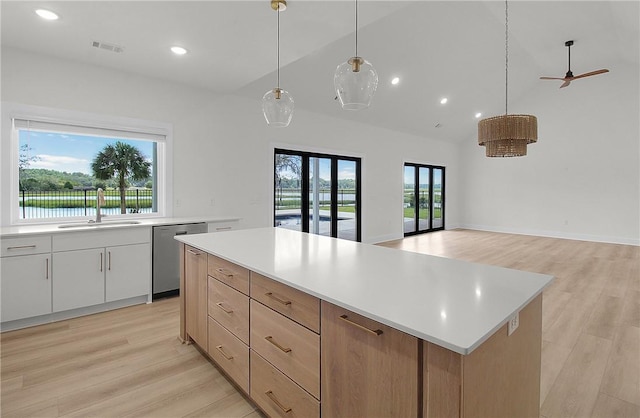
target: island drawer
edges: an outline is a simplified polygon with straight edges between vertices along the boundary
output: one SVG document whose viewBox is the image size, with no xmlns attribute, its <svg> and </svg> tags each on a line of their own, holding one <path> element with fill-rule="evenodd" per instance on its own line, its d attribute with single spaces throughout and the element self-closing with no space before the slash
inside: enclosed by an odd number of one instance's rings
<svg viewBox="0 0 640 418">
<path fill-rule="evenodd" d="M 251 271 L 251 297 L 259 301 L 263 304 L 292 319 L 317 333 L 320 331 L 320 299 Z"/>
<path fill-rule="evenodd" d="M 31 236 L 27 237 L 5 238 L 1 239 L 1 257 L 49 253 L 51 251 L 51 244 L 52 240 L 50 235 L 44 236 Z"/>
<path fill-rule="evenodd" d="M 249 270 L 245 268 L 215 256 L 208 254 L 208 274 L 213 277 L 247 295 L 249 294 Z"/>
<path fill-rule="evenodd" d="M 320 402 L 312 396 L 255 352 L 251 349 L 251 397 L 256 403 L 268 416 L 277 417 L 320 417 Z"/>
<path fill-rule="evenodd" d="M 252 299 L 250 316 L 251 324 L 251 348 L 253 349 L 281 371 L 318 399 L 320 398 L 320 336 L 291 320 Z"/>
<path fill-rule="evenodd" d="M 249 297 L 230 287 L 214 278 L 210 276 L 208 278 L 208 315 L 214 319 L 246 344 L 249 344 Z"/>
<path fill-rule="evenodd" d="M 247 393 L 249 393 L 249 347 L 246 345 L 218 323 L 213 318 L 208 317 L 208 353 L 212 358 L 229 376 L 237 385 Z"/>
</svg>

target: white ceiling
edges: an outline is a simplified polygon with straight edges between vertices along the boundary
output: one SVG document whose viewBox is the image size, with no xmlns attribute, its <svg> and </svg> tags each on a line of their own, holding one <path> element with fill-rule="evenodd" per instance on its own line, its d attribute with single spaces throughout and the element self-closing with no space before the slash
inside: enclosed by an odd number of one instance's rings
<svg viewBox="0 0 640 418">
<path fill-rule="evenodd" d="M 292 94 L 298 108 L 418 135 L 457 141 L 475 136 L 476 111 L 486 116 L 504 113 L 504 1 L 391 1 L 359 0 L 359 54 L 373 63 L 381 80 L 372 107 L 358 112 L 342 111 L 334 98 L 333 73 L 337 65 L 354 54 L 354 2 L 350 0 L 317 1 L 289 0 L 287 11 L 281 14 L 281 86 Z M 267 0 L 195 1 L 1 1 L 1 45 L 177 82 L 222 93 L 236 94 L 258 100 L 276 83 L 276 17 Z M 573 38 L 572 69 L 575 74 L 608 67 L 610 73 L 574 82 L 568 89 L 589 88 L 589 83 L 605 83 L 616 74 L 616 65 L 639 66 L 640 10 L 638 1 L 510 1 L 509 6 L 509 112 L 528 112 L 517 107 L 519 97 L 532 89 L 557 89 L 560 82 L 540 81 L 538 76 L 563 76 L 567 69 L 565 41 Z M 118 54 L 91 47 L 92 40 L 124 46 L 124 53 Z M 62 19 L 46 23 L 34 14 L 35 8 L 54 10 Z M 191 51 L 183 57 L 173 56 L 168 47 L 178 44 Z M 389 84 L 393 75 L 402 78 L 397 87 Z M 441 96 L 450 98 L 445 106 L 439 103 Z"/>
</svg>

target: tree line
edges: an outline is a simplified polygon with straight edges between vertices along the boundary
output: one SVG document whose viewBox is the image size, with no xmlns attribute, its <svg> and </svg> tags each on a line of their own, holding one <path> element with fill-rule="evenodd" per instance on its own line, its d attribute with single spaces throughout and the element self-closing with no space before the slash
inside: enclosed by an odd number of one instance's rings
<svg viewBox="0 0 640 418">
<path fill-rule="evenodd" d="M 29 156 L 31 150 L 27 144 L 21 146 L 19 154 L 19 180 L 21 190 L 28 190 L 27 186 L 33 188 L 37 187 L 41 190 L 73 189 L 75 186 L 71 178 L 83 177 L 80 181 L 83 188 L 90 184 L 94 187 L 105 189 L 110 182 L 119 190 L 121 214 L 126 214 L 126 189 L 137 182 L 141 182 L 145 185 L 149 185 L 151 174 L 151 163 L 145 157 L 139 149 L 131 145 L 117 140 L 114 144 L 108 144 L 96 154 L 91 163 L 92 176 L 82 175 L 82 173 L 68 173 L 51 170 L 45 170 L 29 169 L 30 164 L 39 160 L 38 156 Z M 39 174 L 42 176 L 29 177 L 28 174 Z M 81 176 L 86 176 L 93 179 L 89 184 L 89 179 Z"/>
</svg>

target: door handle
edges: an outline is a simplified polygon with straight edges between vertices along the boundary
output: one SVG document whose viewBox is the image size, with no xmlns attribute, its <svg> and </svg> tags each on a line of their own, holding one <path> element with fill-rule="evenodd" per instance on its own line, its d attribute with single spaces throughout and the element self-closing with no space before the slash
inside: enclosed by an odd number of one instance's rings
<svg viewBox="0 0 640 418">
<path fill-rule="evenodd" d="M 187 234 L 187 231 L 179 231 L 175 233 L 176 237 L 178 235 L 183 235 Z"/>
</svg>

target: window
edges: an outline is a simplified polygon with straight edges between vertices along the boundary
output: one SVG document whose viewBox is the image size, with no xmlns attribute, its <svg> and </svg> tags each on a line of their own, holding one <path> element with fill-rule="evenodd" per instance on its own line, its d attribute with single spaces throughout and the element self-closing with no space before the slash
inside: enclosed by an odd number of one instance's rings
<svg viewBox="0 0 640 418">
<path fill-rule="evenodd" d="M 405 163 L 404 170 L 404 201 L 403 212 L 405 236 L 444 229 L 445 175 L 445 168 L 440 166 Z"/>
<path fill-rule="evenodd" d="M 71 112 L 65 112 L 67 117 L 60 117 L 60 111 L 50 110 L 51 116 L 39 108 L 37 113 L 21 112 L 10 116 L 13 160 L 11 178 L 12 197 L 10 201 L 11 223 L 47 222 L 56 220 L 93 219 L 96 215 L 97 188 L 103 188 L 106 202 L 101 209 L 101 213 L 110 217 L 142 217 L 167 216 L 167 199 L 170 191 L 166 180 L 170 167 L 166 160 L 167 151 L 170 145 L 171 125 L 145 122 L 129 119 L 125 121 L 112 118 L 91 116 L 67 118 Z"/>
<path fill-rule="evenodd" d="M 360 193 L 360 158 L 276 149 L 274 161 L 274 226 L 322 235 L 357 241 L 361 241 L 360 220 L 361 216 Z"/>
</svg>

